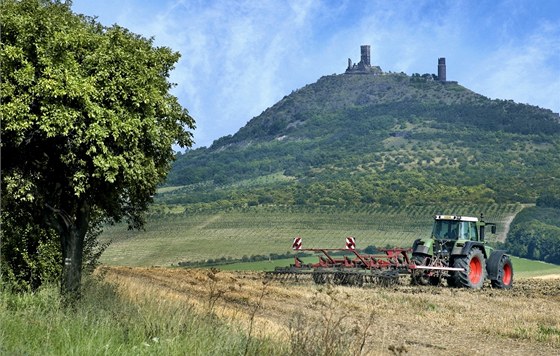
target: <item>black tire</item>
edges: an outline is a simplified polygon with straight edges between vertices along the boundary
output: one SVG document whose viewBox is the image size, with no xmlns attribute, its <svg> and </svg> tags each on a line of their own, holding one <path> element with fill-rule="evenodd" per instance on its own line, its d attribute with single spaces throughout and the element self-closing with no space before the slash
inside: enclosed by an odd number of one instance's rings
<svg viewBox="0 0 560 356">
<path fill-rule="evenodd" d="M 504 289 L 508 289 L 512 288 L 513 284 L 513 277 L 514 275 L 513 270 L 512 263 L 508 255 L 503 255 L 500 260 L 497 267 L 496 279 L 491 280 L 491 284 L 493 288 Z"/>
<path fill-rule="evenodd" d="M 431 280 L 426 270 L 420 269 L 413 269 L 411 275 L 411 283 L 414 285 L 430 285 Z M 429 256 L 419 255 L 412 256 L 412 261 L 415 265 L 426 266 L 429 260 Z"/>
<path fill-rule="evenodd" d="M 453 287 L 457 287 L 457 285 L 456 285 L 454 276 L 453 275 L 447 278 L 447 283 L 448 287 L 455 288 Z"/>
<path fill-rule="evenodd" d="M 454 267 L 464 269 L 464 271 L 456 271 L 453 275 L 453 283 L 458 287 L 477 289 L 481 288 L 483 285 L 487 275 L 486 268 L 486 261 L 484 255 L 480 249 L 476 248 L 472 248 L 465 257 L 457 257 L 454 262 Z"/>
<path fill-rule="evenodd" d="M 434 286 L 438 286 L 440 285 L 442 280 L 440 276 L 439 275 L 437 276 L 431 276 L 429 277 L 429 281 L 430 285 Z"/>
</svg>

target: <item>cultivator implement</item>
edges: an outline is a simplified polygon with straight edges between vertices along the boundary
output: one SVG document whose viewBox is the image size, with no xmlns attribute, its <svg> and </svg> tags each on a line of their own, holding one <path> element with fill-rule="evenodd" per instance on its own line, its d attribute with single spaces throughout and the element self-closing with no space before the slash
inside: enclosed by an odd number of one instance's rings
<svg viewBox="0 0 560 356">
<path fill-rule="evenodd" d="M 410 257 L 411 248 L 398 248 L 380 249 L 380 254 L 365 254 L 356 249 L 355 239 L 351 237 L 346 238 L 346 248 L 302 248 L 302 238 L 296 237 L 291 248 L 301 252 L 311 252 L 318 255 L 318 263 L 304 263 L 299 256 L 294 257 L 294 263 L 287 267 L 277 267 L 274 271 L 266 272 L 266 277 L 274 280 L 299 282 L 312 281 L 317 284 L 331 284 L 353 286 L 362 286 L 366 284 L 375 284 L 385 286 L 390 286 L 399 283 L 401 275 L 409 275 L 416 270 L 421 270 L 425 273 L 460 270 L 461 269 L 438 266 L 426 266 L 416 265 Z"/>
<path fill-rule="evenodd" d="M 330 283 L 339 285 L 360 286 L 370 283 L 390 286 L 399 282 L 399 275 L 408 274 L 413 265 L 409 255 L 410 249 L 399 248 L 385 249 L 380 250 L 381 254 L 365 254 L 357 251 L 354 237 L 346 238 L 346 248 L 302 248 L 302 238 L 296 237 L 291 248 L 301 252 L 311 252 L 318 255 L 318 263 L 304 263 L 298 256 L 294 257 L 294 263 L 287 267 L 278 267 L 273 271 L 267 272 L 267 277 L 276 280 L 303 281 L 312 281 L 317 284 L 326 284 Z"/>
</svg>

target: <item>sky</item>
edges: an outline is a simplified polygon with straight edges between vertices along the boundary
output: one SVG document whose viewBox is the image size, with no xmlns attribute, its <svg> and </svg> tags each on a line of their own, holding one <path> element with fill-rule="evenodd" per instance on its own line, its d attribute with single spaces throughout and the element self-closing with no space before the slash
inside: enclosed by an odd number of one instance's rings
<svg viewBox="0 0 560 356">
<path fill-rule="evenodd" d="M 355 63 L 360 61 L 360 45 L 371 45 L 371 64 L 380 66 L 384 72 L 425 73 L 437 73 L 437 58 L 446 57 L 447 78 L 489 98 L 512 100 L 560 112 L 560 0 L 342 0 L 338 1 L 296 0 L 73 0 L 73 12 L 97 17 L 97 21 L 106 26 L 117 24 L 145 37 L 154 39 L 154 45 L 168 47 L 180 53 L 181 57 L 169 79 L 176 84 L 172 92 L 195 119 L 197 127 L 194 132 L 195 147 L 208 147 L 218 138 L 235 133 L 249 121 L 290 93 L 327 75 L 344 73 L 350 58 Z"/>
</svg>

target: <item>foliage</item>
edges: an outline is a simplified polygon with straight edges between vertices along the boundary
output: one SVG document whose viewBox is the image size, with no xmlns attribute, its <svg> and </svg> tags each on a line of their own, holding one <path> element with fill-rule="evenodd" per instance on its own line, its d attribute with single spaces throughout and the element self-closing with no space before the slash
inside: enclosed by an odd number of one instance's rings
<svg viewBox="0 0 560 356">
<path fill-rule="evenodd" d="M 543 261 L 551 263 L 560 264 L 560 209 L 534 207 L 525 209 L 514 219 L 505 245 L 506 249 L 516 256 Z"/>
<path fill-rule="evenodd" d="M 128 221 L 131 227 L 142 227 L 143 216 L 157 185 L 163 181 L 173 158 L 172 144 L 191 146 L 191 135 L 185 128 L 194 128 L 194 121 L 169 92 L 172 85 L 166 79 L 180 55 L 167 48 L 154 47 L 152 42 L 117 26 L 104 28 L 93 19 L 71 13 L 70 2 L 42 0 L 6 0 L 1 3 L 0 19 L 2 24 L 1 72 L 2 180 L 2 211 L 25 219 L 22 226 L 33 226 L 33 243 L 52 238 L 51 230 L 58 234 L 62 267 L 62 289 L 74 293 L 79 287 L 86 233 L 95 234 L 95 226 L 98 220 Z M 20 235 L 5 231 L 3 238 L 7 246 L 21 246 Z"/>
<path fill-rule="evenodd" d="M 2 242 L 0 254 L 0 265 L 2 272 L 2 282 L 5 288 L 10 288 L 15 291 L 29 291 L 36 290 L 42 283 L 53 283 L 61 278 L 61 257 L 60 246 L 52 229 L 42 229 L 32 223 L 29 216 L 22 216 L 23 212 L 13 211 L 9 215 L 3 206 L 2 215 Z"/>
<path fill-rule="evenodd" d="M 547 188 L 549 189 L 543 193 L 536 201 L 536 205 L 540 207 L 560 209 L 560 190 L 554 192 L 551 188 Z M 554 186 L 552 187 L 558 189 L 558 186 Z"/>
</svg>

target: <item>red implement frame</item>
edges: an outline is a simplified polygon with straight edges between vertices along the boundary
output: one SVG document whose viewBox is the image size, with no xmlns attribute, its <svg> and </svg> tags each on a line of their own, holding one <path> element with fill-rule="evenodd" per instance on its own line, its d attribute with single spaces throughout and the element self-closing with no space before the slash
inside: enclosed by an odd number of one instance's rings
<svg viewBox="0 0 560 356">
<path fill-rule="evenodd" d="M 370 270 L 383 269 L 414 269 L 415 265 L 411 261 L 408 254 L 412 250 L 403 248 L 381 249 L 384 254 L 364 254 L 360 253 L 356 250 L 342 249 L 325 249 L 321 248 L 313 249 L 300 249 L 299 251 L 322 253 L 323 255 L 319 256 L 319 262 L 311 264 L 305 264 L 300 258 L 295 257 L 293 267 L 305 269 L 310 268 L 316 269 L 317 268 L 354 268 Z M 337 258 L 331 255 L 333 252 L 342 252 L 355 255 L 352 257 L 345 255 L 341 258 Z"/>
</svg>

